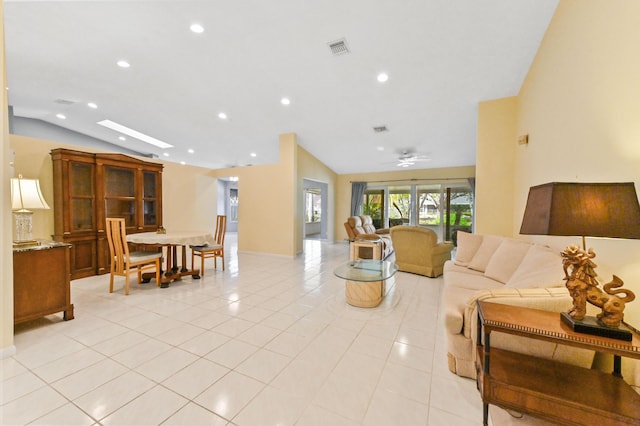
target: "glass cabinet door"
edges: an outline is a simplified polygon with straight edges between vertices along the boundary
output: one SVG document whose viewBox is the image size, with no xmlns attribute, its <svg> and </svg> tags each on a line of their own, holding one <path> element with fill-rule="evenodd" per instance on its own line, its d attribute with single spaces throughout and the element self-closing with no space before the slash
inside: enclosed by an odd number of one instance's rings
<svg viewBox="0 0 640 426">
<path fill-rule="evenodd" d="M 157 174 L 153 172 L 143 172 L 143 222 L 144 226 L 152 226 L 158 224 L 157 217 L 157 199 L 156 184 Z"/>
<path fill-rule="evenodd" d="M 72 230 L 80 231 L 87 230 L 92 230 L 94 227 L 94 183 L 93 179 L 94 173 L 92 164 L 74 162 L 70 164 L 69 174 L 70 190 L 70 202 L 71 206 L 70 213 L 70 222 Z"/>
<path fill-rule="evenodd" d="M 106 197 L 135 197 L 135 177 L 133 169 L 127 169 L 112 167 L 105 167 L 105 180 L 106 178 L 105 193 Z"/>
<path fill-rule="evenodd" d="M 124 218 L 126 227 L 136 227 L 135 212 L 135 169 L 130 169 L 107 166 L 105 169 L 105 213 L 107 218 Z"/>
</svg>

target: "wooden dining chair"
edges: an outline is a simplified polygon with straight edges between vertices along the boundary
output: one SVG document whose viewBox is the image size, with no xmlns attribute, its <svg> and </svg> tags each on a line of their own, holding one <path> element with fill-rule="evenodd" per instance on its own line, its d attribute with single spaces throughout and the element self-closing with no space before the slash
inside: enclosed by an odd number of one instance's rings
<svg viewBox="0 0 640 426">
<path fill-rule="evenodd" d="M 156 252 L 130 252 L 126 239 L 125 219 L 121 218 L 106 218 L 106 229 L 107 237 L 110 253 L 110 282 L 109 293 L 113 292 L 114 275 L 125 276 L 125 295 L 129 295 L 129 274 L 133 269 L 137 269 L 138 279 L 138 284 L 142 282 L 142 270 L 148 268 L 155 267 L 157 285 L 160 286 L 161 280 L 161 263 L 162 253 Z"/>
<path fill-rule="evenodd" d="M 219 256 L 222 260 L 222 269 L 225 270 L 224 251 L 224 242 L 226 231 L 226 215 L 217 215 L 216 228 L 214 238 L 215 241 L 213 245 L 208 244 L 199 246 L 191 246 L 192 254 L 192 270 L 194 267 L 194 262 L 196 255 L 201 258 L 200 276 L 204 276 L 204 263 L 206 258 L 214 258 L 214 266 L 217 270 L 217 259 Z"/>
</svg>

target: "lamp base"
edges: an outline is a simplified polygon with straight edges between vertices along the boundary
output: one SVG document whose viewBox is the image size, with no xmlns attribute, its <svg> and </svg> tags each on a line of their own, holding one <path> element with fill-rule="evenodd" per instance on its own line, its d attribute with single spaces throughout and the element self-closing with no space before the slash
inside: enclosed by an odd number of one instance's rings
<svg viewBox="0 0 640 426">
<path fill-rule="evenodd" d="M 577 320 L 573 318 L 566 312 L 561 312 L 561 320 L 575 332 L 593 335 L 627 341 L 632 341 L 632 332 L 623 328 L 616 328 L 604 326 L 599 323 L 596 317 L 591 316 L 587 316 L 582 320 Z"/>
</svg>

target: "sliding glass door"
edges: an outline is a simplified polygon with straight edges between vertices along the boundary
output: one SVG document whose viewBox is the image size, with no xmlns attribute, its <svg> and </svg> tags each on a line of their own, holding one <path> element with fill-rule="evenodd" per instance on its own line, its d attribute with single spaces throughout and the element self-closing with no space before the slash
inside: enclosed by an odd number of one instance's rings
<svg viewBox="0 0 640 426">
<path fill-rule="evenodd" d="M 456 183 L 434 183 L 410 185 L 397 185 L 381 186 L 365 190 L 363 214 L 371 215 L 376 228 L 390 227 L 400 225 L 415 225 L 432 229 L 438 236 L 439 240 L 455 241 L 457 230 L 471 232 L 473 220 L 473 194 L 469 184 L 461 181 Z"/>
</svg>

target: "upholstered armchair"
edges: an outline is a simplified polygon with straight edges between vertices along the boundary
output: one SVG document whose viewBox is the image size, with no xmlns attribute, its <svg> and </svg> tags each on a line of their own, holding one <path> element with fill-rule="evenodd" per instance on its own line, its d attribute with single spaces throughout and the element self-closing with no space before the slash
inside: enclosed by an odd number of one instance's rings
<svg viewBox="0 0 640 426">
<path fill-rule="evenodd" d="M 390 229 L 390 235 L 394 246 L 396 262 L 399 270 L 431 277 L 436 277 L 442 275 L 445 262 L 451 259 L 451 252 L 454 247 L 452 243 L 448 242 L 438 243 L 436 234 L 433 230 L 417 226 L 395 226 Z"/>
<path fill-rule="evenodd" d="M 371 217 L 367 215 L 360 216 L 350 216 L 344 224 L 348 237 L 349 241 L 355 241 L 356 238 L 370 239 L 373 237 L 379 237 L 383 243 L 383 251 L 382 255 L 383 259 L 390 255 L 394 251 L 392 241 L 389 234 L 389 229 L 384 229 L 376 230 L 373 224 Z"/>
</svg>

